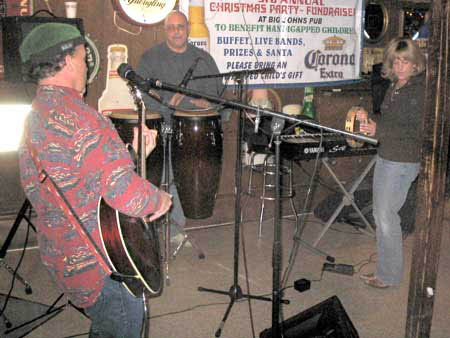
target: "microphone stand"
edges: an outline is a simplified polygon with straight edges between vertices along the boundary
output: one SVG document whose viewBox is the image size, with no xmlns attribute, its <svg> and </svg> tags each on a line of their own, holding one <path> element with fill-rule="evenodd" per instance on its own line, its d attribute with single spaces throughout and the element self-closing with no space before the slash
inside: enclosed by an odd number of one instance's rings
<svg viewBox="0 0 450 338">
<path fill-rule="evenodd" d="M 235 206 L 234 239 L 234 249 L 233 284 L 228 291 L 224 291 L 202 287 L 198 287 L 198 291 L 203 292 L 208 292 L 226 295 L 230 296 L 230 302 L 226 310 L 222 320 L 215 334 L 215 337 L 220 337 L 224 326 L 230 312 L 233 306 L 236 301 L 243 298 L 250 299 L 254 299 L 268 301 L 272 301 L 270 298 L 266 297 L 244 294 L 238 282 L 239 264 L 239 247 L 241 223 L 241 174 L 242 168 L 241 155 L 242 147 L 241 143 L 243 131 L 243 114 L 242 109 L 238 109 L 238 120 L 236 153 L 235 168 Z M 238 88 L 237 92 L 239 101 L 242 101 L 243 95 L 243 79 L 237 76 L 236 81 Z"/>
<path fill-rule="evenodd" d="M 281 207 L 280 203 L 281 199 L 280 184 L 280 149 L 281 139 L 280 137 L 282 129 L 280 127 L 278 131 L 275 127 L 273 130 L 273 134 L 275 138 L 274 145 L 275 143 L 275 207 L 274 214 L 274 236 L 272 253 L 273 265 L 272 310 L 272 338 L 281 338 L 279 318 L 280 316 L 280 305 L 282 301 L 282 291 L 280 286 L 281 266 L 281 258 L 282 254 L 281 241 Z"/>
<path fill-rule="evenodd" d="M 237 282 L 239 253 L 240 223 L 241 223 L 240 210 L 240 202 L 241 180 L 240 176 L 241 164 L 240 154 L 241 150 L 241 139 L 242 129 L 241 122 L 243 109 L 274 117 L 299 123 L 299 124 L 336 133 L 365 142 L 375 145 L 379 142 L 370 137 L 321 125 L 317 123 L 294 116 L 256 107 L 210 95 L 153 79 L 146 79 L 143 84 L 146 88 L 151 87 L 175 92 L 179 92 L 192 97 L 203 98 L 215 103 L 220 103 L 227 107 L 238 109 L 239 113 L 238 134 L 236 166 L 236 190 L 235 213 L 234 250 L 234 276 L 233 284 L 228 291 L 217 290 L 198 287 L 199 291 L 211 292 L 230 296 L 230 302 L 218 329 L 214 335 L 219 338 L 232 307 L 237 299 L 247 298 L 270 301 L 270 298 L 243 294 L 241 289 Z M 274 228 L 273 261 L 272 310 L 272 320 L 273 338 L 281 338 L 279 318 L 281 302 L 288 305 L 289 301 L 283 300 L 281 296 L 280 283 L 281 248 L 280 215 L 280 186 L 279 177 L 281 132 L 274 129 L 275 144 L 276 178 L 276 194 Z M 242 80 L 237 81 L 239 88 L 241 93 Z M 209 77 L 218 77 L 223 75 L 217 74 Z M 244 71 L 243 74 L 247 74 L 251 71 Z M 236 77 L 238 72 L 233 72 Z"/>
<path fill-rule="evenodd" d="M 235 224 L 234 233 L 234 259 L 233 284 L 228 291 L 224 291 L 206 288 L 202 287 L 198 287 L 198 291 L 209 292 L 226 295 L 230 296 L 230 301 L 222 320 L 215 334 L 215 337 L 220 337 L 224 326 L 230 312 L 235 302 L 240 299 L 244 298 L 270 301 L 270 298 L 243 294 L 238 282 L 240 225 L 241 224 L 240 209 L 241 181 L 241 157 L 242 109 L 250 110 L 265 115 L 292 121 L 312 127 L 338 133 L 376 145 L 378 141 L 364 135 L 359 135 L 325 126 L 293 116 L 243 104 L 208 95 L 185 88 L 180 88 L 157 80 L 153 83 L 158 88 L 173 91 L 179 91 L 186 95 L 204 98 L 216 103 L 220 103 L 232 108 L 238 108 L 239 114 L 236 166 L 235 172 L 236 176 Z M 276 168 L 275 175 L 276 179 L 275 188 L 276 192 L 275 199 L 274 236 L 272 260 L 273 271 L 272 292 L 272 338 L 281 338 L 280 320 L 280 313 L 281 303 L 289 305 L 289 301 L 282 299 L 281 282 L 281 230 L 280 223 L 281 217 L 279 172 L 280 174 L 280 158 L 281 130 L 279 131 L 274 131 L 275 142 L 275 160 Z M 241 92 L 241 81 L 237 81 Z"/>
</svg>

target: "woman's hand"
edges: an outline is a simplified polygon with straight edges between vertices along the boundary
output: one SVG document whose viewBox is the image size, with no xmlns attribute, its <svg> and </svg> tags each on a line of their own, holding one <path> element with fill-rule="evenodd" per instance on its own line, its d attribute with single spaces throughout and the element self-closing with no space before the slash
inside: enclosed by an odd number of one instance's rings
<svg viewBox="0 0 450 338">
<path fill-rule="evenodd" d="M 356 119 L 360 122 L 359 128 L 359 132 L 368 136 L 374 136 L 376 132 L 376 124 L 373 120 L 368 118 L 368 112 L 364 109 L 362 108 L 357 111 L 356 115 Z"/>
<path fill-rule="evenodd" d="M 373 137 L 376 133 L 376 128 L 377 124 L 371 119 L 367 120 L 369 121 L 366 120 L 366 122 L 361 122 L 360 125 L 360 132 L 368 136 Z"/>
<path fill-rule="evenodd" d="M 157 130 L 151 129 L 151 130 L 146 126 L 144 126 L 142 131 L 144 136 L 145 144 L 146 157 L 148 157 L 151 152 L 153 151 L 156 146 L 157 132 Z M 134 127 L 133 130 L 134 137 L 133 138 L 132 146 L 136 153 L 138 152 L 138 143 L 139 139 L 138 132 L 138 127 Z"/>
<path fill-rule="evenodd" d="M 360 120 L 360 123 L 367 123 L 368 119 L 368 114 L 366 110 L 362 108 L 361 108 L 357 111 L 356 118 L 359 122 Z"/>
</svg>

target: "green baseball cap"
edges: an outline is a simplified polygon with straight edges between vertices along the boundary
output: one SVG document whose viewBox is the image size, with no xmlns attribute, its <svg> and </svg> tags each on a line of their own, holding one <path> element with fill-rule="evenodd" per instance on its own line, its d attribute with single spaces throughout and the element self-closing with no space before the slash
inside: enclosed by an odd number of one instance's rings
<svg viewBox="0 0 450 338">
<path fill-rule="evenodd" d="M 35 62 L 44 61 L 56 55 L 86 42 L 85 38 L 81 34 L 79 30 L 73 25 L 61 23 L 45 23 L 33 28 L 29 34 L 28 33 L 20 46 L 19 50 L 22 62 L 34 61 Z"/>
</svg>

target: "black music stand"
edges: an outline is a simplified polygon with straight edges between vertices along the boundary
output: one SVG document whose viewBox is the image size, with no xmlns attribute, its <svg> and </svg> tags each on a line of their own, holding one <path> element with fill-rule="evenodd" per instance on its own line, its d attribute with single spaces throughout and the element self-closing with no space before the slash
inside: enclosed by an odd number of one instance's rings
<svg viewBox="0 0 450 338">
<path fill-rule="evenodd" d="M 29 283 L 28 283 L 4 261 L 4 257 L 5 258 L 10 245 L 23 219 L 25 219 L 30 227 L 36 232 L 36 230 L 30 219 L 32 210 L 30 202 L 26 199 L 22 205 L 11 228 L 6 239 L 1 248 L 0 253 L 0 266 L 6 269 L 10 274 L 15 275 L 18 280 L 25 286 L 25 291 L 28 295 L 32 293 L 32 289 Z"/>
<path fill-rule="evenodd" d="M 29 320 L 22 322 L 18 325 L 13 327 L 9 321 L 5 321 L 6 329 L 3 333 L 7 335 L 11 334 L 11 337 L 15 337 L 15 334 L 21 335 L 17 337 L 23 337 L 27 335 L 47 322 L 55 317 L 59 314 L 64 310 L 66 306 L 70 305 L 86 317 L 87 317 L 83 310 L 80 309 L 69 302 L 60 305 L 56 305 L 65 294 L 61 294 L 51 305 L 47 305 L 38 303 L 31 302 L 26 306 L 30 306 L 30 304 L 35 307 L 37 306 L 45 308 L 47 310 L 40 314 L 35 313 L 35 317 Z M 17 301 L 21 301 L 20 299 L 13 297 L 13 300 Z"/>
<path fill-rule="evenodd" d="M 36 229 L 31 221 L 32 206 L 28 199 L 26 199 L 20 209 L 17 215 L 14 223 L 0 251 L 0 264 L 14 277 L 24 285 L 26 294 L 32 294 L 32 289 L 29 283 L 25 280 L 13 269 L 6 264 L 3 260 L 7 253 L 9 247 L 23 219 L 26 220 L 29 226 L 36 232 Z M 4 334 L 8 334 L 18 332 L 20 332 L 21 338 L 42 325 L 46 322 L 54 317 L 61 312 L 67 304 L 56 306 L 56 305 L 63 296 L 65 294 L 61 294 L 51 306 L 41 305 L 47 307 L 47 310 L 42 314 L 17 326 L 13 327 L 13 325 L 2 311 L 1 315 L 6 327 Z M 32 323 L 37 323 L 37 325 L 29 327 Z M 4 312 L 6 310 L 6 305 L 3 310 Z M 6 297 L 4 301 L 8 301 Z M 79 309 L 74 307 L 82 313 Z"/>
<path fill-rule="evenodd" d="M 31 205 L 27 198 L 21 207 L 13 225 L 0 251 L 0 267 L 2 267 L 25 286 L 25 290 L 26 294 L 32 294 L 32 288 L 30 284 L 24 279 L 12 268 L 4 261 L 9 247 L 16 232 L 19 226 L 23 219 L 25 219 L 35 232 L 36 230 L 30 220 L 31 214 Z M 6 316 L 4 312 L 7 307 L 2 305 L 3 309 L 2 313 L 0 314 L 4 322 L 7 329 L 11 329 L 12 324 Z M 28 216 L 26 215 L 27 211 L 29 212 Z"/>
</svg>

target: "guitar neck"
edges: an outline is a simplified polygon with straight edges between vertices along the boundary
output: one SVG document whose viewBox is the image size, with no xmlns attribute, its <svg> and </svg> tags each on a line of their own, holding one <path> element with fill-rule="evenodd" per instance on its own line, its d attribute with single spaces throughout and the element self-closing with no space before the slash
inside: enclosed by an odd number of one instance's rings
<svg viewBox="0 0 450 338">
<path fill-rule="evenodd" d="M 140 157 L 139 174 L 142 178 L 146 179 L 146 147 L 145 136 L 143 132 L 145 126 L 146 116 L 145 110 L 140 109 L 142 110 L 139 113 L 139 117 L 140 121 L 139 126 L 139 132 L 138 134 L 139 138 L 139 142 L 138 149 L 140 150 L 139 153 Z"/>
<path fill-rule="evenodd" d="M 130 85 L 130 91 L 133 97 L 136 108 L 138 115 L 138 123 L 139 121 L 138 130 L 138 149 L 139 159 L 137 171 L 142 178 L 146 179 L 146 147 L 145 136 L 143 132 L 145 126 L 146 118 L 146 111 L 145 106 L 142 99 L 142 95 L 138 88 L 135 86 Z"/>
</svg>

